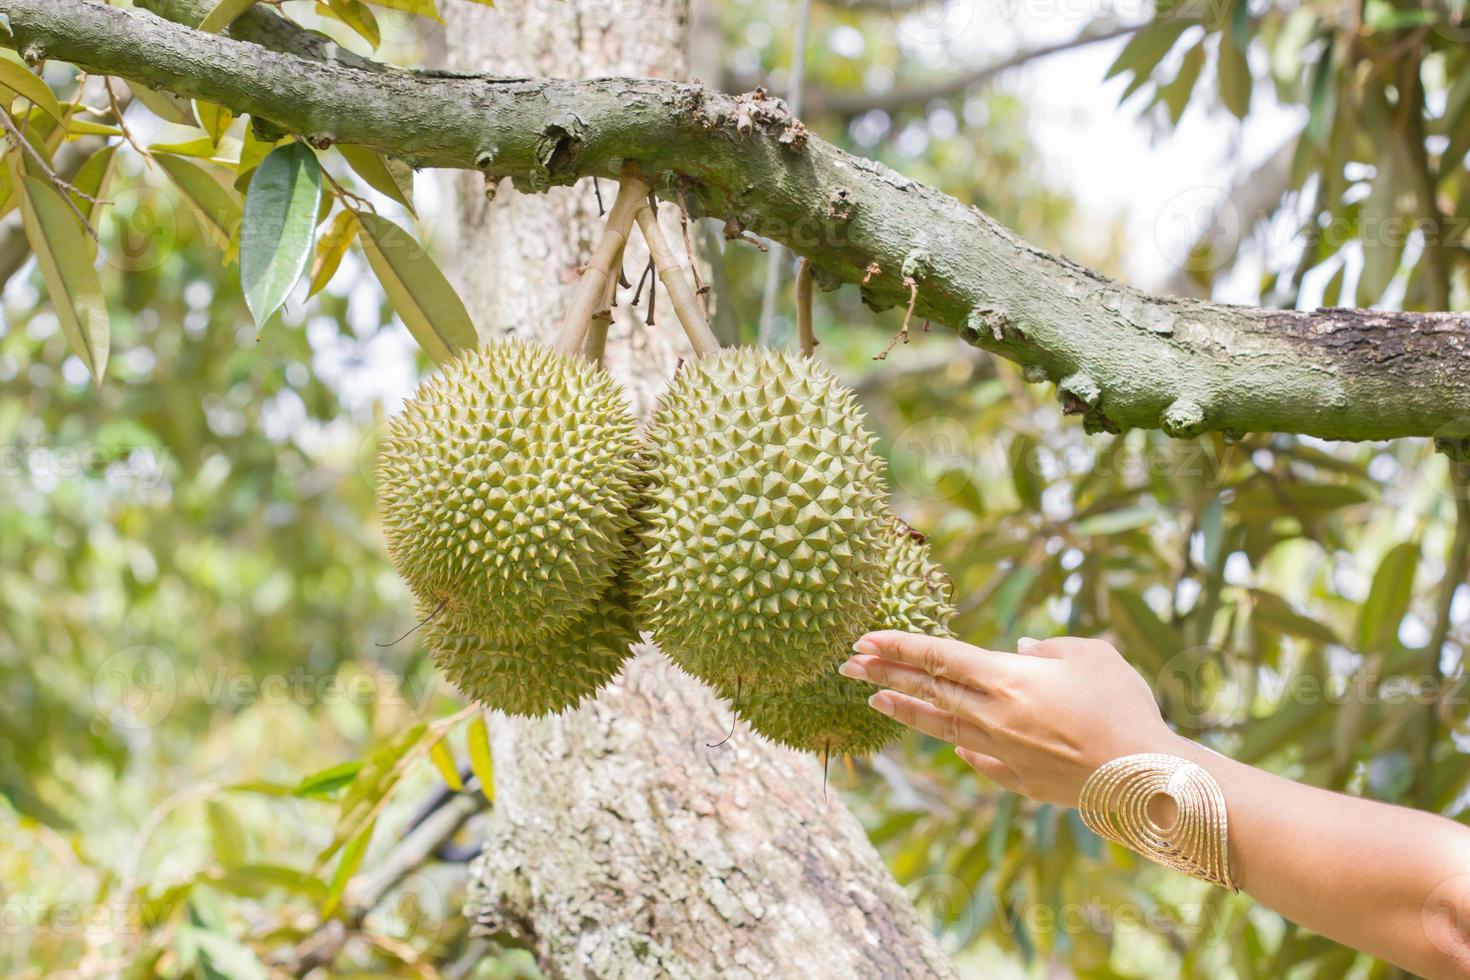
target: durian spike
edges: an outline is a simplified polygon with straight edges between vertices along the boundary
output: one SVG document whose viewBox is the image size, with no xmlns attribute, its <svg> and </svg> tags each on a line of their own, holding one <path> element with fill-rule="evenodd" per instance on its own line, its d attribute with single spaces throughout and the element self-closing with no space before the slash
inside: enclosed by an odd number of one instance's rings
<svg viewBox="0 0 1470 980">
<path fill-rule="evenodd" d="M 692 285 L 674 256 L 652 209 L 646 201 L 636 214 L 636 220 L 650 251 L 658 277 L 664 284 L 679 320 L 696 354 L 701 357 L 716 354 L 721 348 L 702 311 Z"/>
<path fill-rule="evenodd" d="M 623 260 L 624 250 L 620 248 L 612 263 L 608 277 L 602 303 L 594 313 L 588 330 L 584 346 L 584 352 L 589 360 L 596 364 L 601 364 L 604 357 L 607 337 L 614 315 L 613 311 L 616 301 L 616 291 L 621 278 L 621 265 Z"/>
<path fill-rule="evenodd" d="M 581 351 L 595 315 L 604 300 L 608 281 L 613 275 L 613 262 L 625 246 L 637 207 L 645 204 L 649 188 L 631 168 L 625 167 L 620 182 L 619 191 L 608 217 L 603 233 L 584 272 L 579 280 L 571 303 L 558 334 L 555 346 L 569 354 Z"/>
<path fill-rule="evenodd" d="M 795 283 L 797 324 L 799 349 L 804 356 L 811 357 L 817 344 L 814 333 L 812 304 L 813 294 L 813 279 L 810 260 L 803 257 L 799 262 Z"/>
</svg>

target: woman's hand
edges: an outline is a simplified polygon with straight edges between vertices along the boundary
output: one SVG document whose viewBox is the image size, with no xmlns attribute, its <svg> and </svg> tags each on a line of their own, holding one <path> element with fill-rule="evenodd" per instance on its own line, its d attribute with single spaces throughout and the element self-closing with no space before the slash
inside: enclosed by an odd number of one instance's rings
<svg viewBox="0 0 1470 980">
<path fill-rule="evenodd" d="M 1019 653 L 993 652 L 958 641 L 896 631 L 869 632 L 854 644 L 855 653 L 840 669 L 841 674 L 883 687 L 868 700 L 873 708 L 906 725 L 954 744 L 961 759 L 1005 788 L 1043 802 L 1075 807 L 1084 781 L 1098 766 L 1120 756 L 1144 752 L 1178 753 L 1181 740 L 1166 727 L 1148 685 L 1112 646 L 1102 641 L 1067 637 L 1043 641 L 1021 640 Z"/>
</svg>

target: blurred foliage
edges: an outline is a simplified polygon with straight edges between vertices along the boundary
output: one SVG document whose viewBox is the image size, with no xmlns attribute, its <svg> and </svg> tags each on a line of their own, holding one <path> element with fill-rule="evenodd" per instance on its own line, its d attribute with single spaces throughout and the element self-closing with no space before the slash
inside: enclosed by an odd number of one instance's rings
<svg viewBox="0 0 1470 980">
<path fill-rule="evenodd" d="M 108 94 L 52 65 L 47 73 L 76 142 L 17 98 L 15 116 L 76 182 L 104 140 L 116 148 L 101 206 L 86 209 L 98 230 L 112 357 L 97 388 L 31 263 L 8 281 L 0 313 L 0 685 L 0 970 L 11 976 L 537 975 L 530 957 L 470 937 L 459 909 L 475 818 L 382 889 L 372 873 L 400 858 L 411 830 L 453 801 L 487 805 L 483 726 L 433 674 L 412 636 L 409 597 L 387 564 L 371 511 L 373 429 L 429 362 L 414 350 L 356 240 L 354 210 L 368 202 L 407 229 L 447 212 L 441 185 L 372 154 L 324 152 L 320 245 L 282 312 L 257 329 L 241 295 L 237 211 L 254 169 L 278 143 L 219 112 L 135 88 L 126 120 L 151 162 L 118 136 Z M 1470 633 L 1464 550 L 1470 511 L 1464 479 L 1420 442 L 1344 446 L 1287 436 L 1175 441 L 1154 433 L 1086 436 L 1012 366 L 923 330 L 876 365 L 899 314 L 872 314 L 850 290 L 818 296 L 820 353 L 859 389 L 888 455 L 898 511 L 928 533 L 955 583 L 965 639 L 1003 649 L 1024 635 L 1085 634 L 1111 638 L 1154 685 L 1171 724 L 1232 756 L 1317 785 L 1462 816 L 1466 792 L 1464 656 Z M 1301 110 L 1306 130 L 1268 219 L 1288 218 L 1294 242 L 1260 286 L 1269 301 L 1294 305 L 1306 270 L 1339 267 L 1328 301 L 1447 307 L 1463 300 L 1464 243 L 1409 235 L 1395 247 L 1373 230 L 1395 216 L 1419 228 L 1448 227 L 1463 210 L 1470 85 L 1456 7 L 1250 6 L 1237 2 L 1202 11 L 1174 5 L 1115 47 L 1130 103 L 1166 129 L 1189 111 L 1246 116 L 1262 90 Z M 1249 901 L 1159 870 L 1091 836 L 1072 813 L 1029 803 L 980 780 L 942 744 L 917 737 L 834 778 L 967 974 L 1110 977 L 1389 976 L 1384 966 L 1296 929 Z M 814 107 L 809 122 L 824 135 L 983 208 L 1030 240 L 1115 272 L 1126 242 L 1079 235 L 1083 209 L 1050 184 L 1029 140 L 1026 100 L 1007 87 L 965 86 L 888 111 Z M 963 71 L 964 46 L 919 44 L 908 5 L 815 5 L 808 84 L 859 99 Z M 283 9 L 356 50 L 414 64 L 433 28 L 431 0 L 380 6 L 337 0 Z M 782 86 L 794 4 L 748 0 L 719 8 L 729 84 Z M 753 337 L 766 261 L 755 249 L 709 237 L 719 308 L 729 331 Z M 1235 260 L 1204 241 L 1190 268 L 1204 285 Z"/>
</svg>

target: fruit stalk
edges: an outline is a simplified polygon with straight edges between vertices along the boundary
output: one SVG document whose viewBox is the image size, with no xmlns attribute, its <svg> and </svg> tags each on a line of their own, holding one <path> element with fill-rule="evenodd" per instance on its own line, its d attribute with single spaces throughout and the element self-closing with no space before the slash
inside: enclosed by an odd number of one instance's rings
<svg viewBox="0 0 1470 980">
<path fill-rule="evenodd" d="M 592 319 L 605 298 L 615 259 L 621 254 L 631 230 L 635 211 L 645 204 L 650 187 L 630 168 L 625 168 L 621 176 L 618 194 L 608 216 L 604 231 L 578 283 L 570 306 L 559 330 L 554 346 L 568 353 L 576 354 L 581 351 L 592 324 Z"/>
<path fill-rule="evenodd" d="M 616 292 L 621 276 L 621 269 L 625 248 L 619 248 L 611 264 L 601 304 L 593 314 L 586 338 L 583 350 L 588 359 L 597 364 L 601 364 L 604 357 L 607 337 L 614 314 L 613 310 L 616 300 Z"/>
<path fill-rule="evenodd" d="M 646 200 L 636 214 L 636 220 L 650 251 L 658 277 L 663 281 L 677 316 L 696 354 L 702 357 L 719 353 L 720 346 L 701 309 L 692 285 L 674 256 L 652 209 Z"/>
<path fill-rule="evenodd" d="M 803 356 L 812 357 L 817 343 L 814 332 L 812 304 L 813 294 L 813 276 L 809 259 L 802 258 L 799 263 L 795 283 L 797 324 L 799 349 Z"/>
</svg>

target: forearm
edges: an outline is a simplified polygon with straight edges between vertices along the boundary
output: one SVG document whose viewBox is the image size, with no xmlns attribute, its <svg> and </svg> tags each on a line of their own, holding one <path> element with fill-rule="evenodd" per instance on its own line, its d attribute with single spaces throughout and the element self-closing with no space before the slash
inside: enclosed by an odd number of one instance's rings
<svg viewBox="0 0 1470 980">
<path fill-rule="evenodd" d="M 1258 901 L 1311 930 L 1430 978 L 1470 976 L 1470 829 L 1439 816 L 1314 788 L 1230 760 L 1188 740 L 1180 739 L 1173 753 L 1200 764 L 1218 781 L 1227 801 L 1231 866 L 1239 886 Z"/>
</svg>

